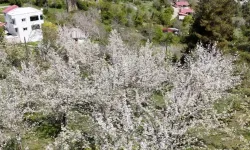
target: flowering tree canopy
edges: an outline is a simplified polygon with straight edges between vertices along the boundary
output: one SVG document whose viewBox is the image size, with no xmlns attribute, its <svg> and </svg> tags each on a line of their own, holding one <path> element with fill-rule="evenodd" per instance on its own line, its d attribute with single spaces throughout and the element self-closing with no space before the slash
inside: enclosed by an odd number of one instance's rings
<svg viewBox="0 0 250 150">
<path fill-rule="evenodd" d="M 40 124 L 31 124 L 24 119 L 35 114 L 47 115 L 52 114 L 61 120 L 61 129 L 54 142 L 48 145 L 46 149 L 68 149 L 75 146 L 82 148 L 95 147 L 102 149 L 183 149 L 193 145 L 198 140 L 188 133 L 197 126 L 202 126 L 206 128 L 214 128 L 222 125 L 213 106 L 215 101 L 227 95 L 227 91 L 240 83 L 240 78 L 234 72 L 234 57 L 221 54 L 216 48 L 206 49 L 199 45 L 192 55 L 186 57 L 185 65 L 173 64 L 163 47 L 156 47 L 151 44 L 147 43 L 139 49 L 126 46 L 116 31 L 112 31 L 109 40 L 109 44 L 105 47 L 101 47 L 87 39 L 82 43 L 76 43 L 70 36 L 68 28 L 60 28 L 57 43 L 57 49 L 51 48 L 45 55 L 49 68 L 41 68 L 37 62 L 22 63 L 21 68 L 12 68 L 6 79 L 0 81 L 0 118 L 1 124 L 0 141 L 2 145 L 11 138 L 16 137 L 20 139 L 30 130 Z M 64 51 L 68 59 L 63 58 L 59 51 Z M 161 104 L 156 104 L 156 96 Z"/>
</svg>

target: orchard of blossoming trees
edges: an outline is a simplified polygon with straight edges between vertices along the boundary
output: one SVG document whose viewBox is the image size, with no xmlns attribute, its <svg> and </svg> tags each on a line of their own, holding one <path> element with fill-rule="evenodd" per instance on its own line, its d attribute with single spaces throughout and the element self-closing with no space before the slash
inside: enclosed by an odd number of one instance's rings
<svg viewBox="0 0 250 150">
<path fill-rule="evenodd" d="M 105 47 L 101 47 L 87 39 L 82 44 L 76 44 L 74 40 L 70 38 L 70 31 L 66 28 L 60 28 L 56 47 L 50 47 L 40 60 L 45 63 L 46 67 L 34 59 L 21 63 L 20 67 L 12 67 L 6 77 L 0 81 L 0 148 L 5 149 L 13 140 L 17 149 L 29 149 L 27 135 L 36 135 L 36 131 L 44 126 L 46 119 L 56 131 L 51 135 L 50 140 L 42 149 L 66 149 L 124 149 L 128 150 L 135 149 L 171 149 L 206 148 L 206 144 L 199 137 L 199 131 L 203 129 L 204 135 L 208 130 L 219 129 L 224 132 L 233 133 L 233 129 L 229 128 L 223 120 L 231 114 L 226 111 L 218 113 L 213 105 L 218 101 L 231 95 L 227 91 L 240 84 L 240 76 L 234 69 L 235 56 L 221 54 L 216 47 L 206 49 L 198 45 L 192 54 L 185 56 L 185 64 L 172 63 L 171 56 L 163 47 L 156 47 L 149 43 L 137 49 L 126 46 L 121 39 L 119 33 L 112 31 L 109 38 L 109 44 Z M 6 52 L 1 51 L 0 56 L 1 63 L 7 63 L 8 59 Z M 40 54 L 45 49 L 41 43 L 39 48 Z M 246 142 L 243 146 L 249 147 Z"/>
</svg>

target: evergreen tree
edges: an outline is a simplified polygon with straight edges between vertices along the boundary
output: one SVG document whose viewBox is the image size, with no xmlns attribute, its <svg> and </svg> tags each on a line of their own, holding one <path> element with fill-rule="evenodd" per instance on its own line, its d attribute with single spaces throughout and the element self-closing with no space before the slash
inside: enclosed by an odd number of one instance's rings
<svg viewBox="0 0 250 150">
<path fill-rule="evenodd" d="M 236 7 L 236 2 L 233 0 L 200 0 L 195 10 L 194 21 L 194 23 L 191 29 L 191 34 L 187 39 L 190 48 L 193 48 L 197 42 L 201 42 L 205 45 L 208 44 L 212 44 L 217 41 L 218 42 L 218 46 L 223 47 L 227 45 L 228 41 L 231 41 L 233 37 L 233 26 L 231 18 L 235 15 L 236 10 L 235 5 Z"/>
</svg>

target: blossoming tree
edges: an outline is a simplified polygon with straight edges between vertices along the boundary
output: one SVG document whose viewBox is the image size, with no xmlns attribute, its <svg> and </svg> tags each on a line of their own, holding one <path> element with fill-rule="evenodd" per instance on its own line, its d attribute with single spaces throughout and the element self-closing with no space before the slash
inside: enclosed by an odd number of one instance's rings
<svg viewBox="0 0 250 150">
<path fill-rule="evenodd" d="M 192 55 L 186 57 L 185 65 L 173 64 L 163 48 L 147 43 L 139 49 L 126 46 L 116 31 L 112 31 L 109 40 L 109 44 L 104 48 L 87 39 L 82 43 L 76 43 L 70 36 L 68 28 L 60 28 L 57 50 L 50 49 L 45 58 L 49 65 L 47 69 L 42 68 L 35 62 L 23 63 L 21 69 L 12 68 L 6 79 L 0 81 L 0 116 L 1 124 L 0 141 L 3 146 L 8 139 L 17 137 L 20 141 L 27 132 L 40 124 L 30 124 L 24 119 L 38 113 L 43 115 L 52 114 L 58 117 L 61 122 L 60 133 L 56 136 L 55 141 L 48 145 L 46 149 L 68 149 L 73 147 L 82 148 L 94 147 L 102 149 L 183 149 L 193 145 L 198 140 L 188 133 L 197 126 L 202 126 L 206 128 L 214 128 L 223 125 L 213 106 L 215 101 L 222 97 L 227 96 L 227 91 L 240 83 L 240 77 L 234 74 L 234 57 L 221 54 L 215 47 L 208 50 L 199 45 Z M 63 58 L 57 51 L 65 51 L 67 59 Z M 157 105 L 155 99 L 157 95 L 162 105 Z"/>
</svg>

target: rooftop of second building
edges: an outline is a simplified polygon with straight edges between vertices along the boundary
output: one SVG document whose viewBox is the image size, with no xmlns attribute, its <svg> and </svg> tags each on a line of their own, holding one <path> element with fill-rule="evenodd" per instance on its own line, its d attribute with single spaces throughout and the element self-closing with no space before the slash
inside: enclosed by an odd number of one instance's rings
<svg viewBox="0 0 250 150">
<path fill-rule="evenodd" d="M 3 12 L 3 13 L 7 13 L 14 9 L 18 8 L 18 6 L 17 5 L 14 5 L 10 6 L 4 9 Z"/>
<path fill-rule="evenodd" d="M 175 3 L 177 6 L 189 6 L 189 3 L 186 1 L 179 1 Z"/>
<path fill-rule="evenodd" d="M 31 7 L 20 7 L 22 8 L 19 7 L 17 8 L 16 8 L 8 12 L 9 15 L 18 15 L 22 14 L 35 13 L 42 13 L 42 11 Z"/>
</svg>

